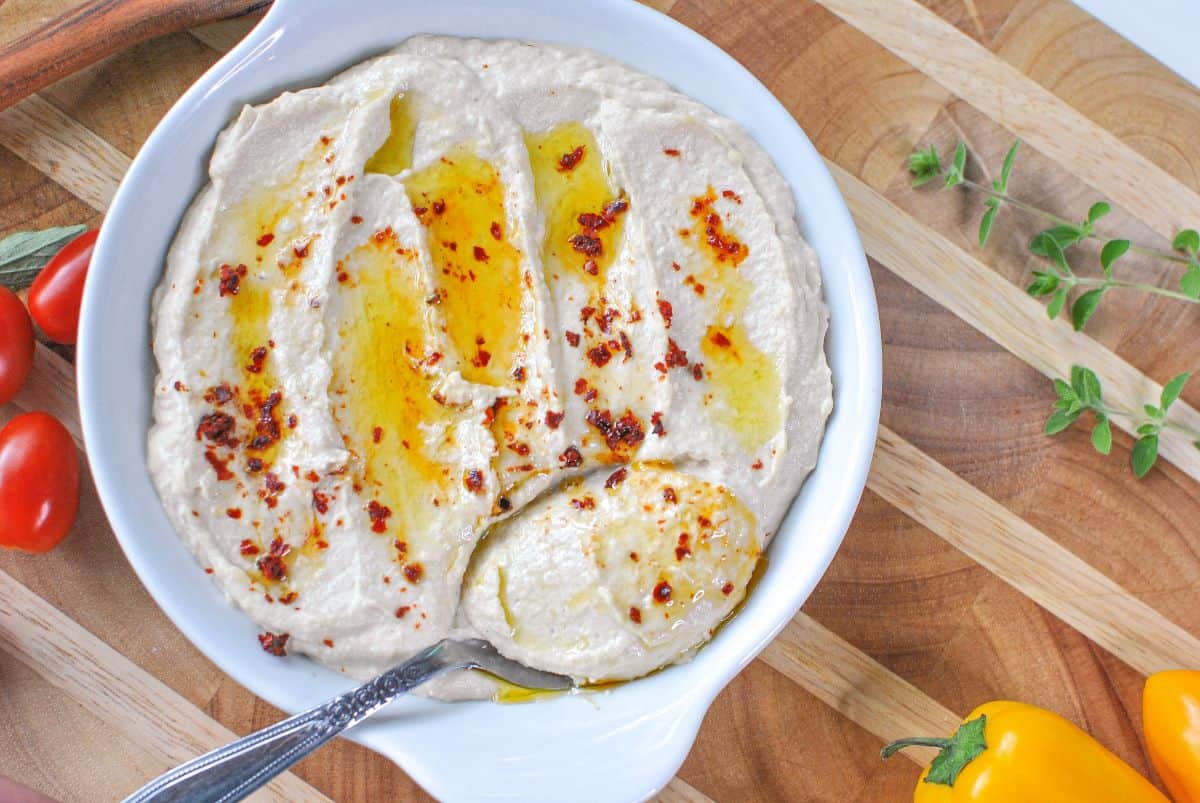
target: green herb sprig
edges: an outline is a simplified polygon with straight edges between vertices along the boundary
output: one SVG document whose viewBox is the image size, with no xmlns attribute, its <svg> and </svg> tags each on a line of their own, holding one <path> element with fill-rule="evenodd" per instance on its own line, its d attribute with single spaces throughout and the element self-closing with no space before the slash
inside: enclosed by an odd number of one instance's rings
<svg viewBox="0 0 1200 803">
<path fill-rule="evenodd" d="M 945 167 L 934 145 L 914 152 L 907 160 L 913 187 L 920 187 L 941 177 L 944 189 L 961 186 L 985 195 L 978 235 L 980 247 L 986 246 L 1000 209 L 1006 205 L 1051 224 L 1030 239 L 1027 250 L 1046 261 L 1044 270 L 1034 269 L 1026 292 L 1033 297 L 1047 299 L 1046 312 L 1054 320 L 1066 309 L 1076 331 L 1083 330 L 1108 292 L 1114 289 L 1135 290 L 1189 303 L 1200 303 L 1200 233 L 1193 229 L 1181 230 L 1172 241 L 1173 253 L 1135 244 L 1130 239 L 1109 237 L 1097 231 L 1097 223 L 1112 211 L 1107 201 L 1092 203 L 1083 222 L 1076 223 L 1008 194 L 1008 187 L 1020 143 L 1019 139 L 1007 150 L 998 179 L 985 186 L 964 177 L 968 153 L 964 142 L 957 143 L 951 162 Z M 1143 478 L 1157 462 L 1160 436 L 1167 430 L 1185 436 L 1200 450 L 1200 433 L 1167 418 L 1169 410 L 1179 397 L 1191 374 L 1179 374 L 1164 386 L 1158 405 L 1144 404 L 1140 412 L 1112 407 L 1104 402 L 1099 379 L 1092 369 L 1073 365 L 1070 378 L 1053 380 L 1058 399 L 1044 429 L 1051 436 L 1070 428 L 1087 411 L 1093 418 L 1091 441 L 1096 451 L 1108 456 L 1112 447 L 1112 416 L 1128 419 L 1138 436 L 1131 454 L 1131 466 L 1136 477 Z M 1130 252 L 1184 266 L 1177 290 L 1118 278 L 1113 267 Z M 1067 256 L 1069 249 L 1091 239 L 1102 240 L 1099 275 L 1082 275 L 1072 268 Z"/>
</svg>

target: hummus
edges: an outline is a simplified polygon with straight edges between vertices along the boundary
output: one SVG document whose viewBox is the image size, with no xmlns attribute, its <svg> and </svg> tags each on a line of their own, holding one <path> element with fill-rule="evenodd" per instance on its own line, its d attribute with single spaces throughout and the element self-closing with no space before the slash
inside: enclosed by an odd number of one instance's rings
<svg viewBox="0 0 1200 803">
<path fill-rule="evenodd" d="M 262 629 L 265 649 L 300 652 L 357 677 L 370 676 L 446 636 L 482 636 L 522 663 L 594 682 L 633 678 L 690 655 L 743 598 L 758 558 L 815 459 L 833 399 L 823 345 L 827 319 L 816 260 L 799 235 L 790 190 L 763 151 L 737 125 L 656 80 L 591 53 L 519 42 L 418 37 L 319 86 L 246 109 L 217 139 L 209 179 L 181 223 L 155 298 L 154 349 L 159 368 L 147 459 L 164 507 L 205 571 Z M 449 697 L 481 691 L 452 681 L 436 688 Z"/>
</svg>

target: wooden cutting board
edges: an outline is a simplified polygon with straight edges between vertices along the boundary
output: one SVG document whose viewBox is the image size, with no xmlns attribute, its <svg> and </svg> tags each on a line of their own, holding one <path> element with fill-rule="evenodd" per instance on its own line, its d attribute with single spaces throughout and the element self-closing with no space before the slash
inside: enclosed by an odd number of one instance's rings
<svg viewBox="0 0 1200 803">
<path fill-rule="evenodd" d="M 1033 263 L 1023 247 L 1036 225 L 1005 210 L 986 250 L 974 244 L 979 198 L 909 189 L 903 160 L 916 144 L 966 142 L 985 159 L 968 164 L 968 174 L 989 179 L 1014 135 L 1026 141 L 1011 186 L 1013 193 L 1077 218 L 1099 197 L 1116 207 L 1107 228 L 1164 247 L 1178 227 L 1200 222 L 1200 94 L 1066 0 L 655 0 L 652 4 L 729 50 L 780 97 L 830 163 L 859 226 L 877 284 L 884 334 L 884 424 L 868 489 L 844 546 L 800 616 L 715 702 L 689 758 L 663 797 L 670 800 L 907 800 L 925 753 L 879 762 L 882 741 L 911 733 L 947 731 L 979 701 L 1012 697 L 1052 708 L 1082 725 L 1139 770 L 1150 773 L 1140 735 L 1140 687 L 1146 672 L 1200 663 L 1200 452 L 1178 443 L 1141 483 L 1127 469 L 1131 438 L 1120 431 L 1110 459 L 1094 454 L 1082 429 L 1049 440 L 1040 431 L 1054 396 L 1048 380 L 1078 360 L 1099 370 L 1109 398 L 1134 404 L 1157 397 L 1157 382 L 1198 366 L 1196 309 L 1135 294 L 1111 295 L 1084 337 L 1050 321 L 1020 289 Z M 180 759 L 282 716 L 222 674 L 183 639 L 145 593 L 121 553 L 87 482 L 76 532 L 49 556 L 0 553 L 0 771 L 66 801 L 117 798 Z M 131 156 L 175 98 L 254 23 L 243 19 L 165 38 L 130 50 L 0 114 L 0 232 L 72 223 L 97 224 Z M 267 799 L 406 800 L 425 797 L 400 769 L 363 748 L 341 741 L 305 761 Z M 61 356 L 42 349 L 32 383 L 0 420 L 30 408 L 51 409 L 77 428 L 71 367 Z M 0 40 L 12 39 L 72 5 L 74 0 L 11 0 L 0 7 Z M 1130 260 L 1127 268 L 1142 281 L 1169 282 L 1171 269 Z M 1185 406 L 1180 418 L 1200 426 L 1200 413 Z M 1200 385 L 1184 396 L 1200 403 Z"/>
</svg>

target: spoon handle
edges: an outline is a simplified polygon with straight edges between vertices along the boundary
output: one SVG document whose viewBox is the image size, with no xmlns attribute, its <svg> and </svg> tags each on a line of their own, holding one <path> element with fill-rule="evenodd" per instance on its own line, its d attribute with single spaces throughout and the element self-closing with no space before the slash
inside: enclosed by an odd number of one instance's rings
<svg viewBox="0 0 1200 803">
<path fill-rule="evenodd" d="M 448 648 L 450 642 L 442 641 L 357 688 L 318 706 L 196 758 L 161 776 L 127 798 L 124 803 L 164 803 L 168 801 L 186 801 L 190 803 L 231 803 L 245 797 L 345 730 L 355 725 L 409 690 L 446 671 L 471 666 L 472 662 Z"/>
<path fill-rule="evenodd" d="M 21 37 L 0 49 L 0 110 L 4 109 L 45 86 L 123 49 L 154 37 L 183 30 L 193 26 L 249 13 L 267 6 L 271 0 L 89 0 L 36 30 Z"/>
</svg>

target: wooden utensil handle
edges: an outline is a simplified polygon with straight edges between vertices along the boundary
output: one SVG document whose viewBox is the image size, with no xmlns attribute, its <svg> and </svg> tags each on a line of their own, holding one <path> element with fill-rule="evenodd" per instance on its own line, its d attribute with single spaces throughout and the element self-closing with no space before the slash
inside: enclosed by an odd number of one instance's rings
<svg viewBox="0 0 1200 803">
<path fill-rule="evenodd" d="M 242 15 L 266 7 L 272 0 L 91 0 L 0 49 L 0 111 L 43 87 L 96 62 L 124 48 L 164 34 L 180 31 L 196 25 Z"/>
</svg>

